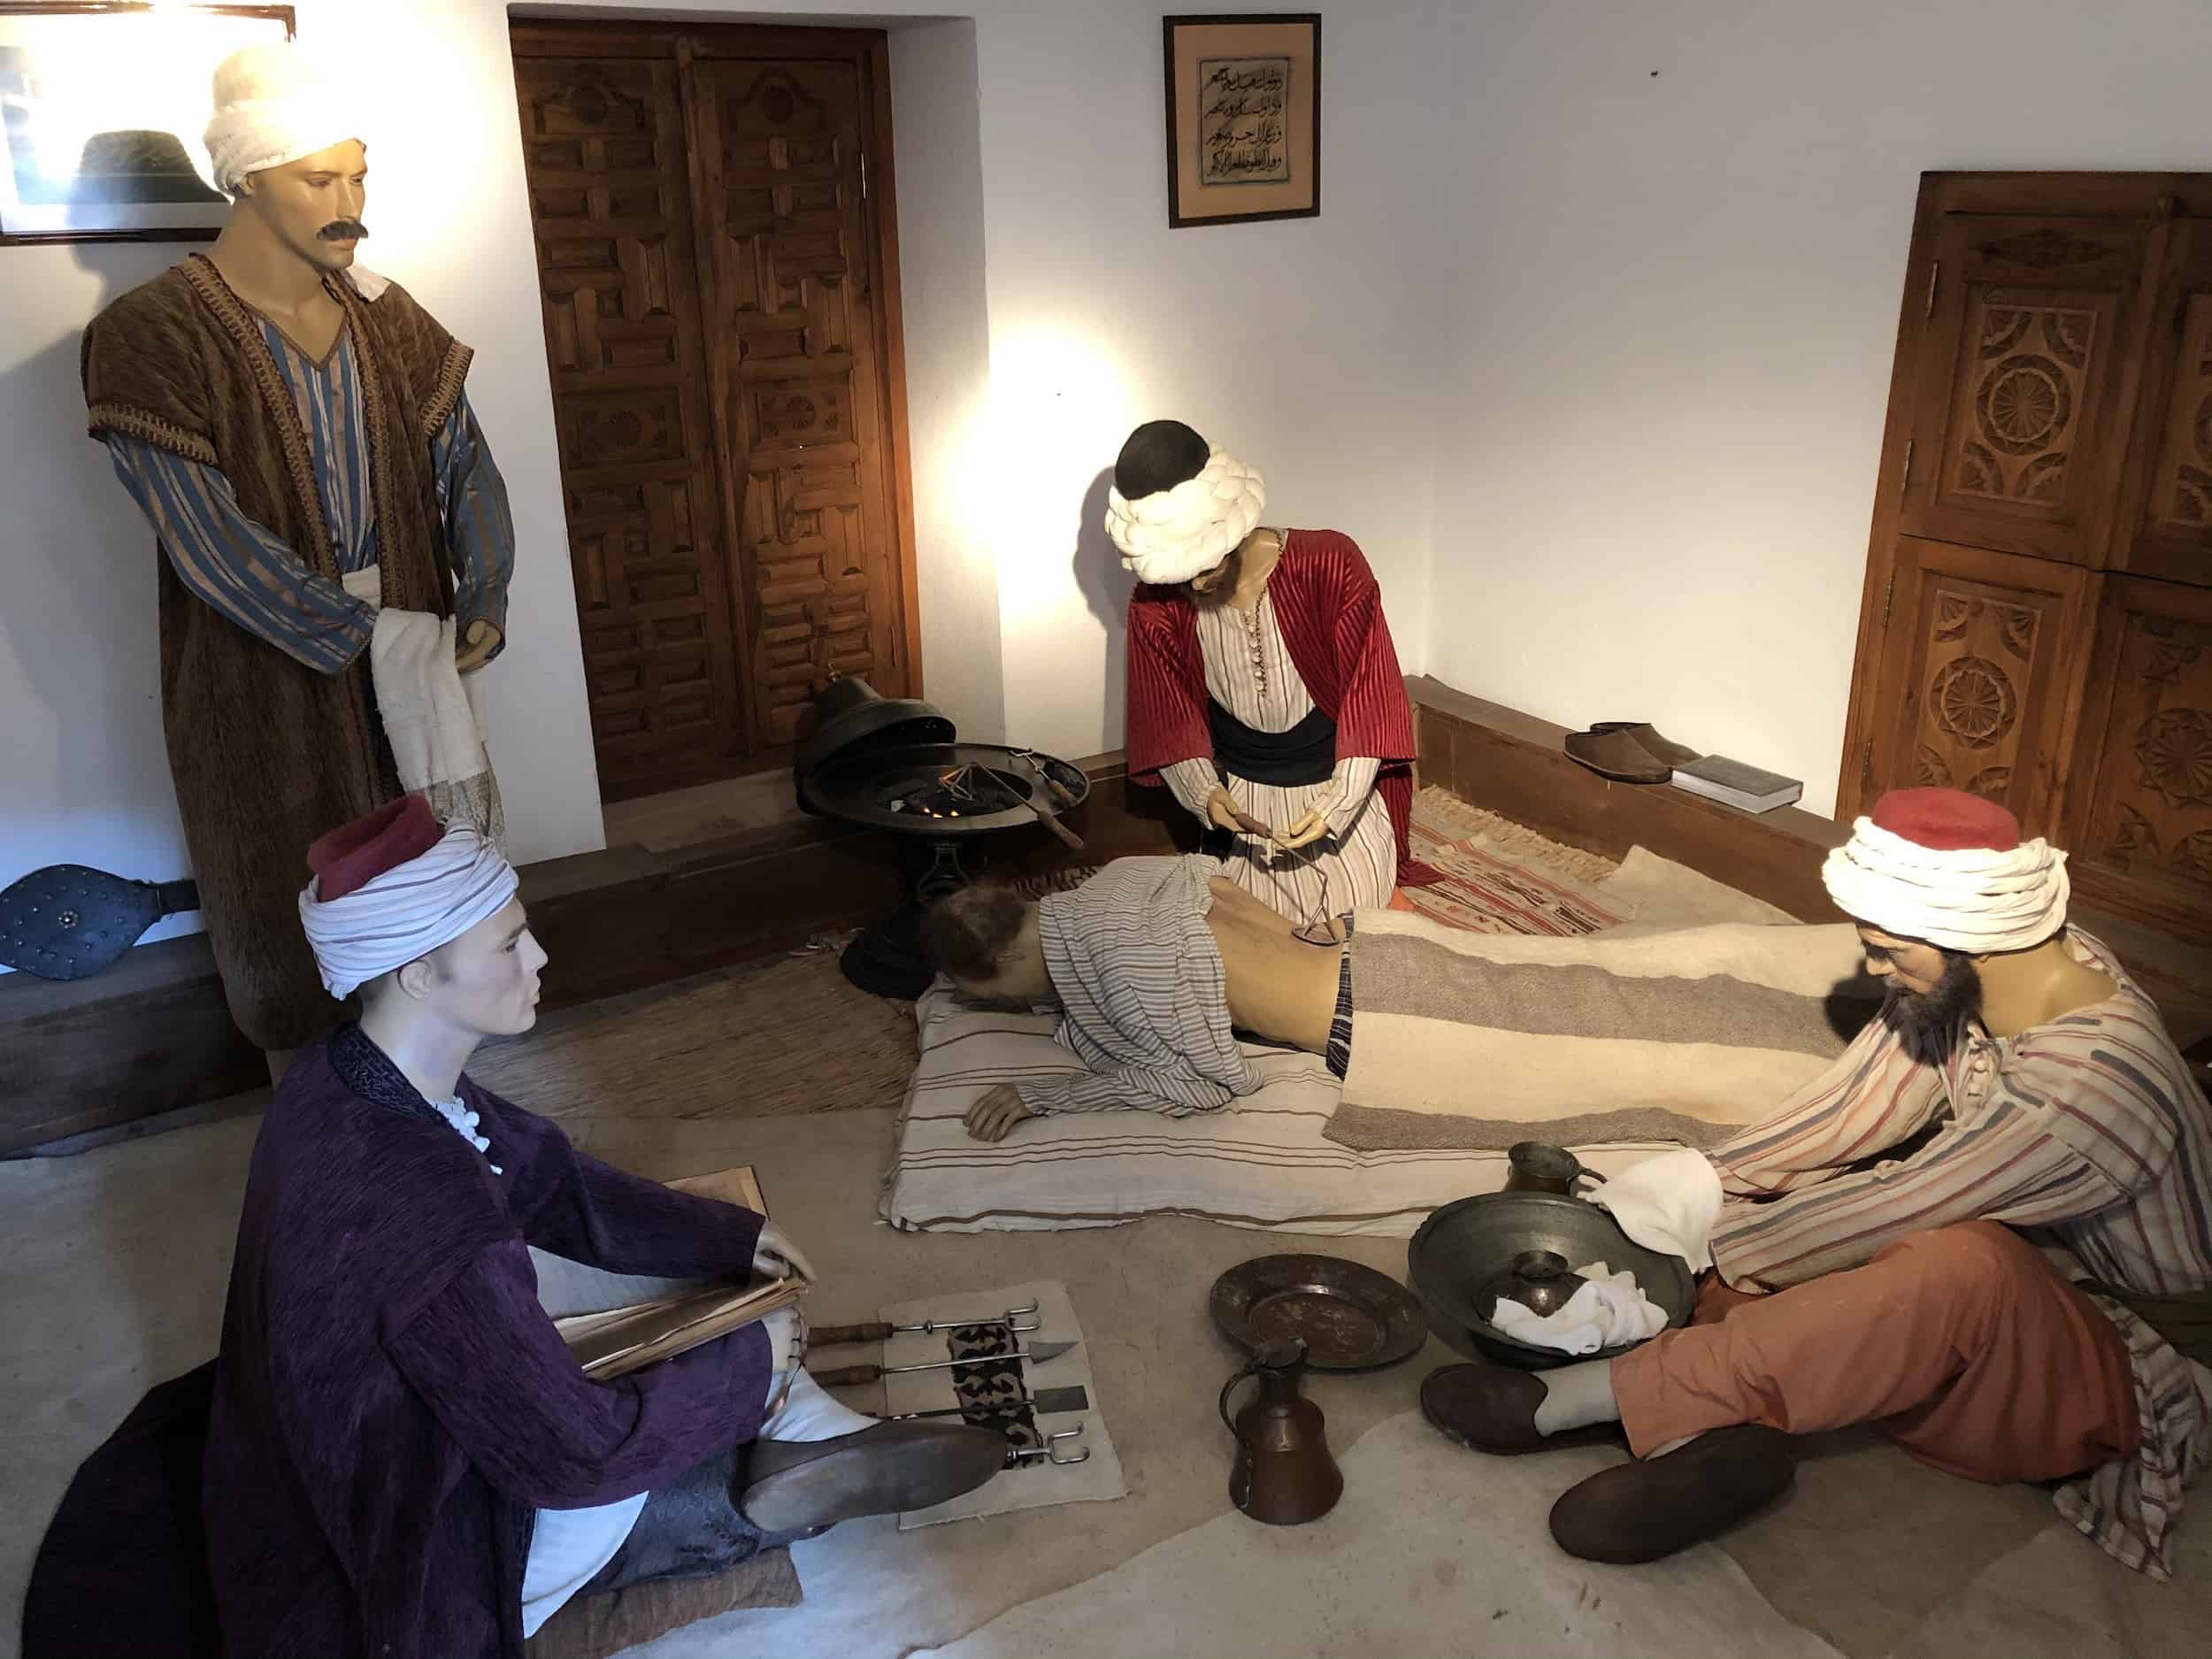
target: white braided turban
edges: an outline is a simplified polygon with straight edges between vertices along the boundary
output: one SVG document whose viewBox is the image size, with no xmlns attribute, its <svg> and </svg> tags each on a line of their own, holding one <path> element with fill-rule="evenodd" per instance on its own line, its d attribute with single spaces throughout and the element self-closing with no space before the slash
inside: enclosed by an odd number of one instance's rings
<svg viewBox="0 0 2212 1659">
<path fill-rule="evenodd" d="M 1861 816 L 1848 842 L 1831 852 L 1822 872 L 1826 888 L 1846 914 L 1901 938 L 1975 955 L 2024 949 L 2041 943 L 2064 926 L 2070 895 L 2065 855 L 2039 837 L 2001 851 L 1986 848 L 1938 849 L 1918 844 Z"/>
<path fill-rule="evenodd" d="M 1220 565 L 1257 525 L 1265 502 L 1265 487 L 1260 476 L 1217 445 L 1202 472 L 1174 488 L 1130 501 L 1110 486 L 1105 526 L 1125 565 L 1147 584 L 1167 586 L 1186 582 Z"/>
<path fill-rule="evenodd" d="M 324 984 L 333 997 L 343 999 L 363 984 L 427 955 L 503 909 L 518 889 L 517 873 L 492 844 L 473 829 L 456 824 L 426 851 L 331 901 L 319 899 L 320 876 L 299 895 L 299 912 Z"/>
<path fill-rule="evenodd" d="M 290 42 L 266 42 L 240 49 L 223 60 L 213 79 L 214 112 L 204 135 L 216 188 L 236 196 L 240 181 L 249 174 L 290 162 L 349 139 L 364 138 L 352 99 L 309 57 Z"/>
</svg>

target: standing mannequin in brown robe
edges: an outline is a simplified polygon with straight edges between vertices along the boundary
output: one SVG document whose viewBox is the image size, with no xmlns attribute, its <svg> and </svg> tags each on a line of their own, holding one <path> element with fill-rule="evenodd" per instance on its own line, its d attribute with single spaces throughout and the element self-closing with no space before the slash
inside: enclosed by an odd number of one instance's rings
<svg viewBox="0 0 2212 1659">
<path fill-rule="evenodd" d="M 369 641 L 384 623 L 458 617 L 455 666 L 473 672 L 501 649 L 513 536 L 503 490 L 462 392 L 471 355 L 395 283 L 352 268 L 365 196 L 365 152 L 342 95 L 288 46 L 249 48 L 219 69 L 209 149 L 233 210 L 218 242 L 110 304 L 85 332 L 82 367 L 90 426 L 157 534 L 164 721 L 180 816 L 208 931 L 234 1019 L 269 1056 L 273 1076 L 341 1012 L 324 994 L 300 933 L 295 903 L 307 846 L 331 824 L 349 821 L 400 794 L 401 781 L 371 679 Z"/>
</svg>

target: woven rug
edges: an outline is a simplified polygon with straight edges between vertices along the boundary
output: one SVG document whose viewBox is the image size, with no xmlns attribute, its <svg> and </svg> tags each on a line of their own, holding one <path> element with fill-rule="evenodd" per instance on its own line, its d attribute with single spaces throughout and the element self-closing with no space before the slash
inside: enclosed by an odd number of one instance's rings
<svg viewBox="0 0 2212 1659">
<path fill-rule="evenodd" d="M 896 1106 L 915 1064 L 918 1050 L 910 1004 L 877 997 L 851 986 L 838 970 L 839 938 L 818 941 L 808 949 L 554 1011 L 526 1036 L 482 1049 L 469 1069 L 475 1081 L 532 1110 L 555 1118 L 740 1118 Z"/>
<path fill-rule="evenodd" d="M 1468 805 L 1433 786 L 1417 795 L 1409 829 L 1412 856 L 1440 871 L 1445 879 L 1430 887 L 1400 888 L 1402 902 L 1422 916 L 1455 928 L 1481 933 L 1563 936 L 1585 934 L 1628 920 L 1631 910 L 1609 902 L 1597 885 L 1619 867 L 1612 861 L 1561 845 L 1486 810 Z"/>
</svg>

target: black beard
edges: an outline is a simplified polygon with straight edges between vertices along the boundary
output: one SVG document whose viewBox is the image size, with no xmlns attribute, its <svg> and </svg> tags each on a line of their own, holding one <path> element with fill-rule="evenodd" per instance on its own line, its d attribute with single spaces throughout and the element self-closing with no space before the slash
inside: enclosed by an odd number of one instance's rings
<svg viewBox="0 0 2212 1659">
<path fill-rule="evenodd" d="M 1916 1063 L 1942 1066 L 1958 1044 L 1968 1021 L 1979 1016 L 1982 1004 L 1982 985 L 1973 961 L 1966 955 L 1946 953 L 1946 967 L 1935 986 L 1926 994 L 1909 993 L 1893 987 L 1885 998 L 1881 1017 Z"/>
<path fill-rule="evenodd" d="M 370 234 L 366 227 L 357 219 L 342 219 L 327 224 L 317 233 L 319 238 L 327 242 L 365 239 Z"/>
</svg>

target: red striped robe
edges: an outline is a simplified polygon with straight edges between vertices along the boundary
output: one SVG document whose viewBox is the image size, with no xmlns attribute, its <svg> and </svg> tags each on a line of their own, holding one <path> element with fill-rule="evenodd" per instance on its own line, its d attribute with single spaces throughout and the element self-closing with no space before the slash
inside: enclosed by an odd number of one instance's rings
<svg viewBox="0 0 2212 1659">
<path fill-rule="evenodd" d="M 1399 856 L 1398 885 L 1425 887 L 1440 879 L 1438 872 L 1410 858 L 1409 842 L 1415 745 L 1411 712 L 1375 578 L 1355 541 L 1335 531 L 1291 530 L 1268 585 L 1286 647 L 1316 706 L 1336 723 L 1336 757 L 1372 757 L 1383 762 L 1376 787 L 1392 819 Z M 1140 785 L 1161 786 L 1162 769 L 1181 760 L 1211 757 L 1203 661 L 1191 603 L 1181 588 L 1140 586 L 1129 604 L 1126 743 L 1130 779 Z"/>
</svg>

